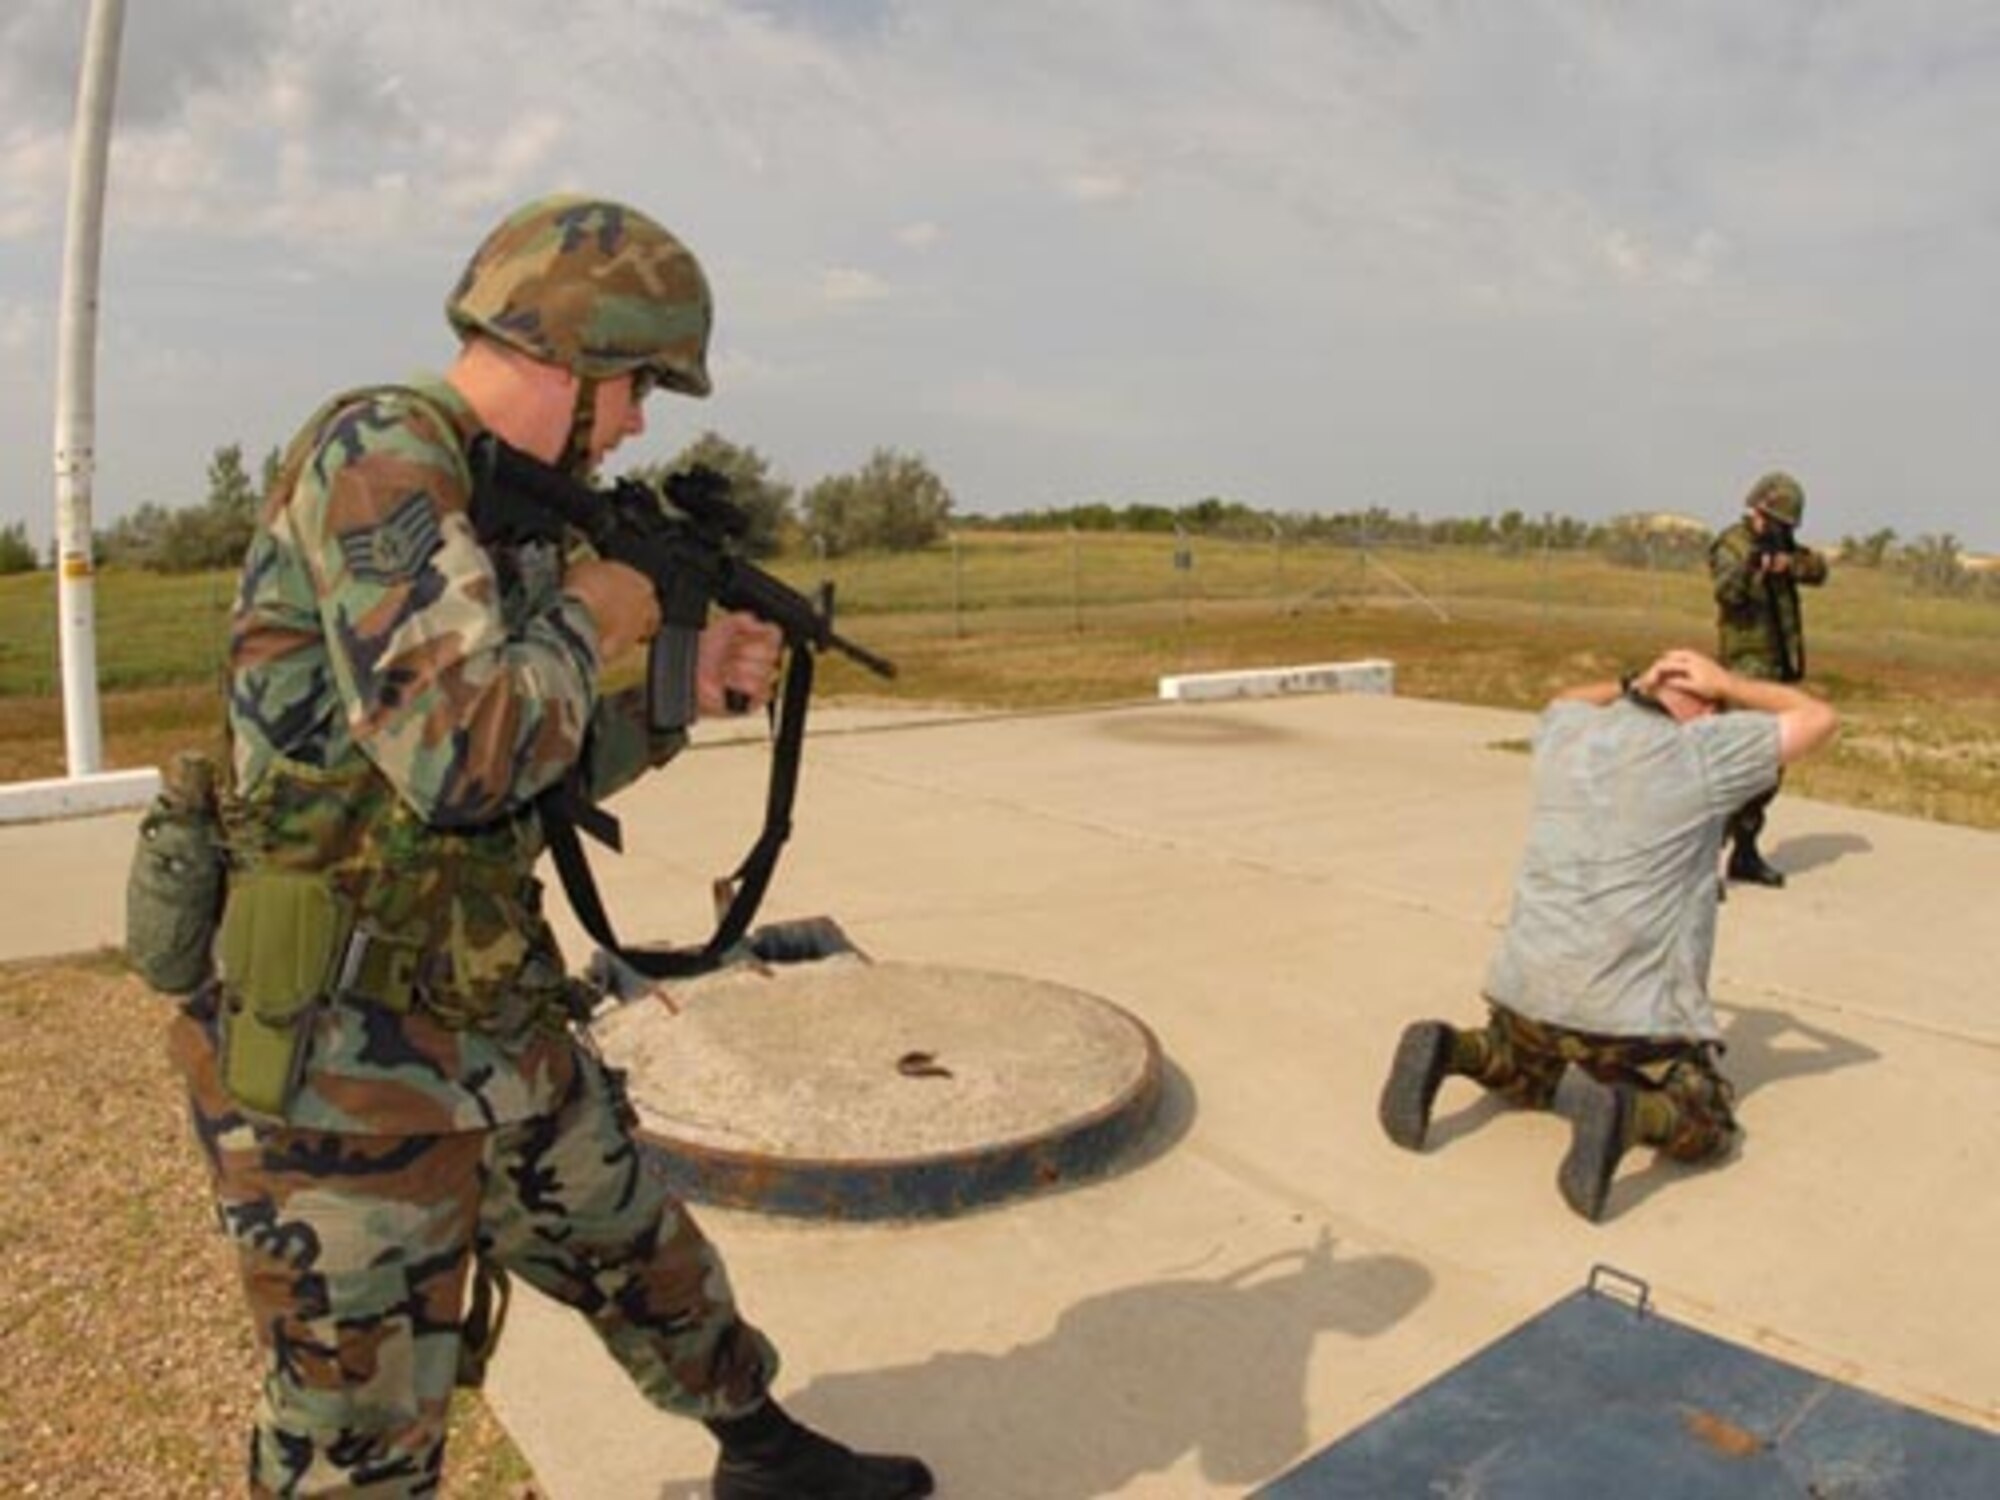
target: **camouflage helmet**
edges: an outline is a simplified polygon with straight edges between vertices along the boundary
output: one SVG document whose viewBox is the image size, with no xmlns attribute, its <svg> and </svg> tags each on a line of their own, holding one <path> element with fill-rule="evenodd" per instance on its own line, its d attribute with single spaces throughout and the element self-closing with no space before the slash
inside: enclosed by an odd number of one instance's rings
<svg viewBox="0 0 2000 1500">
<path fill-rule="evenodd" d="M 483 334 L 541 360 L 594 380 L 644 369 L 662 385 L 691 396 L 706 396 L 712 389 L 705 362 L 713 315 L 711 291 L 697 260 L 674 236 L 644 214 L 617 202 L 574 195 L 555 195 L 532 202 L 504 219 L 477 248 L 446 302 L 447 319 L 460 335 Z"/>
<path fill-rule="evenodd" d="M 1744 501 L 1745 509 L 1762 512 L 1790 527 L 1798 527 L 1803 519 L 1805 500 L 1803 489 L 1796 479 L 1784 472 L 1774 471 L 1759 478 L 1751 488 Z"/>
</svg>

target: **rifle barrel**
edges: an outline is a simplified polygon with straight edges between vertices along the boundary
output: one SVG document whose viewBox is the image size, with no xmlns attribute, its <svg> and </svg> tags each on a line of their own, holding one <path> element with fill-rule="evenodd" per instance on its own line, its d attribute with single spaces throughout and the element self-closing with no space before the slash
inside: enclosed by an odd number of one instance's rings
<svg viewBox="0 0 2000 1500">
<path fill-rule="evenodd" d="M 894 662 L 871 651 L 830 630 L 826 634 L 826 643 L 851 659 L 878 677 L 893 680 L 898 675 Z"/>
</svg>

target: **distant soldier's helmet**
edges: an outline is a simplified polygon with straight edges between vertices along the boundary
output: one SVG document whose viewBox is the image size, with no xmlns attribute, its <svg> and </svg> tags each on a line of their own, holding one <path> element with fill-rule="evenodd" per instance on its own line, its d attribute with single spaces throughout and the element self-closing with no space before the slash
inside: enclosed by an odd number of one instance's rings
<svg viewBox="0 0 2000 1500">
<path fill-rule="evenodd" d="M 592 381 L 643 370 L 667 388 L 695 397 L 710 394 L 706 355 L 713 318 L 712 293 L 698 261 L 680 241 L 646 215 L 614 201 L 558 194 L 532 202 L 504 219 L 475 251 L 446 303 L 447 317 L 462 337 L 479 333 Z"/>
<path fill-rule="evenodd" d="M 1803 487 L 1791 476 L 1783 472 L 1772 472 L 1759 478 L 1745 497 L 1745 510 L 1761 511 L 1774 520 L 1795 528 L 1801 524 L 1805 507 Z"/>
</svg>

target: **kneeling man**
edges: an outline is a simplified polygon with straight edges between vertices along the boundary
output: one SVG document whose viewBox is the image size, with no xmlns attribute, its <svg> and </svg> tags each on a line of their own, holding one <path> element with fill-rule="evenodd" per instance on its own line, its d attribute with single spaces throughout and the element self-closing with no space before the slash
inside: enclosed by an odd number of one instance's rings
<svg viewBox="0 0 2000 1500">
<path fill-rule="evenodd" d="M 1491 1011 L 1484 1029 L 1460 1030 L 1438 1020 L 1413 1023 L 1403 1033 L 1378 1109 L 1384 1131 L 1400 1147 L 1422 1149 L 1437 1091 L 1446 1075 L 1463 1074 L 1522 1107 L 1554 1108 L 1572 1123 L 1572 1141 L 1557 1178 L 1565 1202 L 1587 1219 L 1598 1220 L 1624 1150 L 1645 1143 L 1687 1163 L 1717 1157 L 1734 1142 L 1733 1089 L 1715 1066 L 1723 1047 L 1708 990 L 1718 904 L 1717 860 L 1725 825 L 1739 806 L 1776 783 L 1781 768 L 1825 744 L 1838 724 L 1832 707 L 1795 687 L 1736 675 L 1696 651 L 1671 650 L 1634 678 L 1570 689 L 1545 710 L 1535 738 L 1531 825 L 1507 928 L 1483 987 Z"/>
</svg>

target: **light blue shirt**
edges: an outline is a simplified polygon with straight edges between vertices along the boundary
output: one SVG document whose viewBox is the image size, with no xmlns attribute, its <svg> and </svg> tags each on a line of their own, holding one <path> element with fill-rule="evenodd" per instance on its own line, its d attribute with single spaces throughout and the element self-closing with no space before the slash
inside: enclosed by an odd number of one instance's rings
<svg viewBox="0 0 2000 1500">
<path fill-rule="evenodd" d="M 1717 915 L 1717 866 L 1724 826 L 1734 809 L 1776 784 L 1780 768 L 1778 720 L 1766 713 L 1731 712 L 1680 723 L 1650 708 L 1621 700 L 1605 708 L 1564 700 L 1544 711 L 1534 740 L 1533 813 L 1506 933 L 1487 973 L 1487 998 L 1538 1021 L 1601 1035 L 1720 1039 L 1708 989 Z"/>
</svg>

